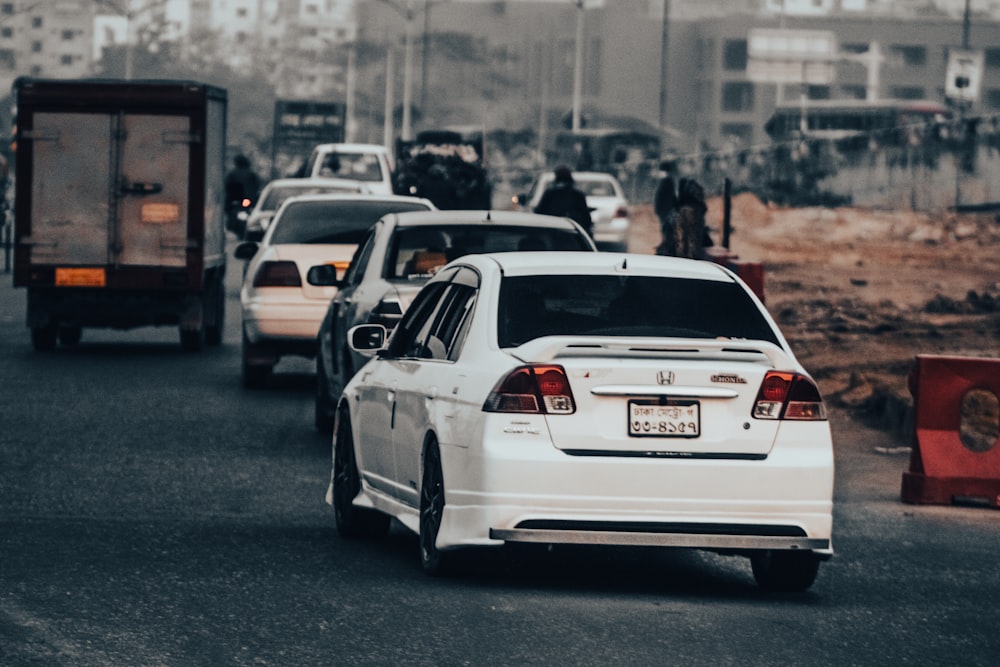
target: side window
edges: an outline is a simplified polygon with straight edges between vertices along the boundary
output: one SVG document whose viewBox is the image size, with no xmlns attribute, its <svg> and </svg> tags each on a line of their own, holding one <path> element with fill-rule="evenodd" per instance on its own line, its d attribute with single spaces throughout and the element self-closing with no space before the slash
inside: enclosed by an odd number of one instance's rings
<svg viewBox="0 0 1000 667">
<path fill-rule="evenodd" d="M 456 306 L 449 330 L 449 339 L 446 345 L 448 354 L 447 358 L 451 361 L 455 361 L 461 352 L 468 334 L 476 301 L 477 292 L 470 288 L 462 288 L 463 297 L 456 300 Z"/>
<path fill-rule="evenodd" d="M 374 243 L 379 225 L 376 225 L 369 233 L 367 239 L 356 248 L 344 277 L 344 281 L 349 285 L 357 285 L 362 279 L 373 252 L 374 247 Z"/>
<path fill-rule="evenodd" d="M 302 169 L 303 175 L 307 176 L 312 176 L 315 165 L 318 158 L 318 152 L 315 148 L 311 153 Z"/>
<path fill-rule="evenodd" d="M 419 352 L 418 338 L 423 333 L 428 322 L 436 311 L 441 297 L 448 284 L 444 282 L 428 283 L 418 294 L 395 329 L 390 339 L 386 356 L 397 358 L 419 356 L 414 352 Z"/>
<path fill-rule="evenodd" d="M 439 300 L 437 308 L 433 312 L 425 321 L 414 339 L 413 343 L 406 356 L 421 358 L 442 360 L 448 357 L 446 341 L 442 338 L 443 332 L 443 323 L 447 321 L 453 309 L 457 294 L 456 286 L 449 284 Z"/>
</svg>

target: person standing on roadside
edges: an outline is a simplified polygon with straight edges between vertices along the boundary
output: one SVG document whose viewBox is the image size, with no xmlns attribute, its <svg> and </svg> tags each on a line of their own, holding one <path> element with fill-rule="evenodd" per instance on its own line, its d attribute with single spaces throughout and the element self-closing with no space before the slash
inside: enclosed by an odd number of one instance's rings
<svg viewBox="0 0 1000 667">
<path fill-rule="evenodd" d="M 706 255 L 705 248 L 714 245 L 708 233 L 705 219 L 707 210 L 704 189 L 695 179 L 682 179 L 679 185 L 677 206 L 674 215 L 673 225 L 675 234 L 674 249 L 675 256 L 693 259 L 704 259 Z"/>
<path fill-rule="evenodd" d="M 593 225 L 585 194 L 575 187 L 570 167 L 560 165 L 554 171 L 554 179 L 552 184 L 543 194 L 538 204 L 534 209 L 534 213 L 571 218 L 580 224 L 589 235 L 593 236 Z"/>
<path fill-rule="evenodd" d="M 659 165 L 664 174 L 657 187 L 654 197 L 654 211 L 660 221 L 661 235 L 661 242 L 656 249 L 656 254 L 661 255 L 672 256 L 676 254 L 676 233 L 674 225 L 678 202 L 678 196 L 673 174 L 673 163 L 665 161 Z"/>
</svg>

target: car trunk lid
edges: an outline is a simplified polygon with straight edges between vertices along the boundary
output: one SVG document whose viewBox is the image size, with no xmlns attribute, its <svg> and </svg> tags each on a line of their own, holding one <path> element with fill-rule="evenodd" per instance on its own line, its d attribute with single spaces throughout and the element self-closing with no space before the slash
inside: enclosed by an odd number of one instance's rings
<svg viewBox="0 0 1000 667">
<path fill-rule="evenodd" d="M 513 351 L 524 362 L 558 363 L 566 370 L 575 403 L 575 415 L 549 414 L 546 418 L 554 445 L 572 454 L 701 458 L 764 458 L 772 447 L 780 422 L 752 418 L 753 406 L 766 371 L 777 367 L 794 368 L 794 363 L 782 350 L 770 343 L 705 340 L 621 339 L 550 337 L 530 341 Z"/>
</svg>

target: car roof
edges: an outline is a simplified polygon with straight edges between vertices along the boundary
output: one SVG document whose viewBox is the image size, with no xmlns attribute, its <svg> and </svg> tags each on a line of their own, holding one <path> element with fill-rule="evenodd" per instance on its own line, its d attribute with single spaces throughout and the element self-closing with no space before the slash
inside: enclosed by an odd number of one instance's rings
<svg viewBox="0 0 1000 667">
<path fill-rule="evenodd" d="M 612 174 L 605 172 L 583 171 L 573 171 L 571 173 L 573 180 L 602 180 L 617 181 L 617 178 Z M 554 173 L 550 171 L 539 174 L 538 179 L 542 181 L 554 180 Z"/>
<path fill-rule="evenodd" d="M 389 153 L 385 146 L 378 144 L 354 143 L 327 143 L 325 144 L 320 144 L 314 147 L 314 151 L 328 151 L 339 150 L 357 152 L 384 153 Z"/>
<path fill-rule="evenodd" d="M 305 178 L 290 177 L 274 179 L 268 182 L 264 187 L 331 187 L 359 187 L 359 181 L 348 179 L 324 177 L 311 177 Z"/>
<path fill-rule="evenodd" d="M 413 211 L 392 214 L 397 226 L 481 224 L 531 226 L 540 228 L 559 229 L 575 229 L 576 225 L 566 218 L 515 211 L 453 210 Z"/>
<path fill-rule="evenodd" d="M 426 205 L 431 209 L 435 208 L 433 203 L 428 199 L 403 195 L 386 195 L 362 193 L 310 193 L 287 198 L 282 205 L 283 207 L 291 202 L 324 201 L 339 201 L 352 202 L 357 201 L 370 202 L 374 201 L 391 202 L 404 202 L 421 203 Z"/>
<path fill-rule="evenodd" d="M 732 274 L 723 267 L 712 262 L 654 255 L 610 252 L 589 253 L 572 251 L 534 251 L 530 252 L 512 252 L 466 255 L 455 262 L 470 265 L 484 271 L 498 270 L 505 276 L 542 275 L 606 275 L 669 277 L 734 282 Z"/>
</svg>

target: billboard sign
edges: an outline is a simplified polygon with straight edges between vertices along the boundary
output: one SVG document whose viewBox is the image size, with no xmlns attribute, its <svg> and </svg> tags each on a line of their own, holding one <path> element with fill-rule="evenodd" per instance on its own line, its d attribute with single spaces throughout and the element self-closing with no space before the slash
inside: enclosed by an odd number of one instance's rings
<svg viewBox="0 0 1000 667">
<path fill-rule="evenodd" d="M 945 96 L 950 100 L 961 102 L 975 102 L 979 98 L 985 53 L 981 50 L 951 49 L 949 53 L 949 58 L 946 73 Z"/>
</svg>

